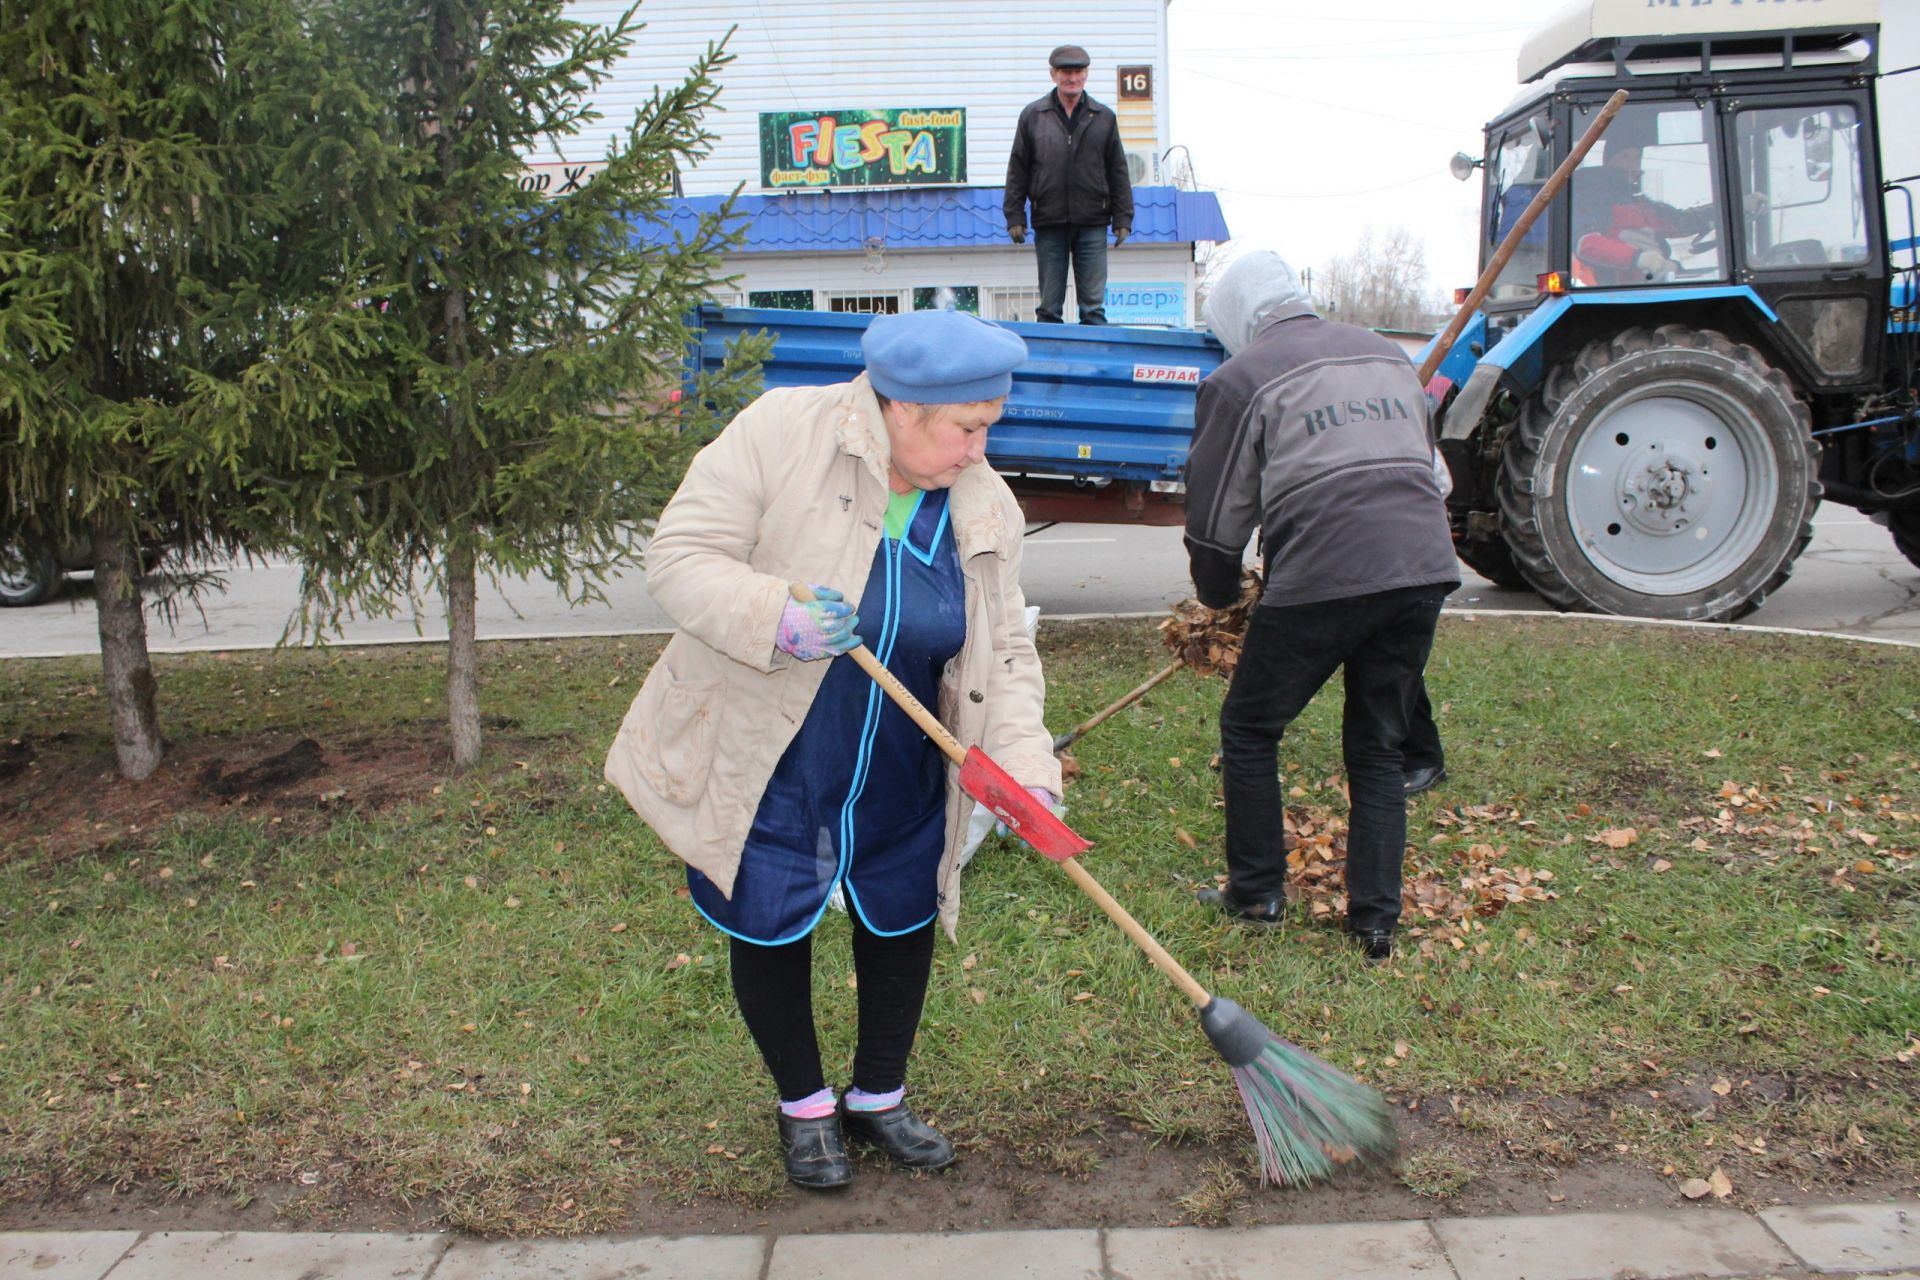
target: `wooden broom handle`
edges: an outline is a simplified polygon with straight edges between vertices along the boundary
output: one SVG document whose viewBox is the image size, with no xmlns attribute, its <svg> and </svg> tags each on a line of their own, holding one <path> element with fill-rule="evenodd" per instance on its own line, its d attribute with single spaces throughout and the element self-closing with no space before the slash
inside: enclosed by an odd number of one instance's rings
<svg viewBox="0 0 1920 1280">
<path fill-rule="evenodd" d="M 1196 1005 L 1202 1007 L 1211 1002 L 1211 995 L 1120 905 L 1074 857 L 1059 862 L 1068 875 Z M 953 736 L 863 644 L 848 652 L 863 670 L 881 686 L 956 764 L 963 764 L 967 753 Z M 814 595 L 805 584 L 790 583 L 792 597 L 803 604 L 815 600 Z"/>
<path fill-rule="evenodd" d="M 1446 329 L 1434 343 L 1416 375 L 1423 388 L 1450 351 L 1454 342 L 1513 255 L 1522 239 L 1618 113 L 1628 98 L 1628 92 L 1623 89 L 1615 92 L 1513 225 Z"/>
<path fill-rule="evenodd" d="M 1061 866 L 1087 896 L 1093 900 L 1197 1007 L 1203 1008 L 1213 1000 L 1210 993 L 1179 964 L 1091 875 L 1076 856 L 1059 862 Z"/>
<path fill-rule="evenodd" d="M 849 651 L 849 655 L 914 721 L 955 765 L 964 764 L 967 752 L 952 734 L 877 658 L 863 643 Z M 799 603 L 815 602 L 816 597 L 806 584 L 792 582 L 789 587 L 792 597 Z"/>
</svg>

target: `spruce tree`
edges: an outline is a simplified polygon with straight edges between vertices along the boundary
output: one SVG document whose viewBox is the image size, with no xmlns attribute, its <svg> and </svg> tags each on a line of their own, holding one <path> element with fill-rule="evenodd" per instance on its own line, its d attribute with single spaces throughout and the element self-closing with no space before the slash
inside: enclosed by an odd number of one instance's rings
<svg viewBox="0 0 1920 1280">
<path fill-rule="evenodd" d="M 720 255 L 739 235 L 713 214 L 670 244 L 647 243 L 637 228 L 664 215 L 677 171 L 698 161 L 713 141 L 700 118 L 715 101 L 725 39 L 709 46 L 680 84 L 662 86 L 608 141 L 590 181 L 564 195 L 543 194 L 526 181 L 525 157 L 552 145 L 577 160 L 591 146 L 592 96 L 642 30 L 632 8 L 609 27 L 568 20 L 565 0 L 341 0 L 331 17 L 369 96 L 390 103 L 380 201 L 392 214 L 359 238 L 349 257 L 365 259 L 383 335 L 362 370 L 386 386 L 338 422 L 345 469 L 302 473 L 293 489 L 319 495 L 294 520 L 300 526 L 308 619 L 324 628 L 348 609 L 387 613 L 423 588 L 444 592 L 449 627 L 448 702 L 455 765 L 471 766 L 482 748 L 474 606 L 478 575 L 542 574 L 576 601 L 597 598 L 607 572 L 637 562 L 639 529 L 676 486 L 690 455 L 749 392 L 766 340 L 742 342 L 724 370 L 685 399 L 678 395 L 692 309 L 720 285 Z"/>
<path fill-rule="evenodd" d="M 119 769 L 132 780 L 151 774 L 163 752 L 141 592 L 142 574 L 160 548 L 188 570 L 243 547 L 238 517 L 251 505 L 244 477 L 262 470 L 254 446 L 278 427 L 277 402 L 322 377 L 317 365 L 293 367 L 266 354 L 268 347 L 327 314 L 327 307 L 295 307 L 288 281 L 275 280 L 290 192 L 275 178 L 294 119 L 285 108 L 287 85 L 305 76 L 303 35 L 292 9 L 277 0 L 3 0 L 0 4 L 0 478 L 0 545 L 91 549 L 107 699 Z M 270 376 L 248 383 L 265 358 Z"/>
</svg>

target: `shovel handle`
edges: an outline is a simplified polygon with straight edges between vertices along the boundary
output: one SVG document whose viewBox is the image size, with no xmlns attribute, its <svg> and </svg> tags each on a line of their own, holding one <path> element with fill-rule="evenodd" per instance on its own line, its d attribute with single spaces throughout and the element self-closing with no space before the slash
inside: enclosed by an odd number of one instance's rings
<svg viewBox="0 0 1920 1280">
<path fill-rule="evenodd" d="M 965 763 L 966 750 L 951 733 L 877 658 L 862 642 L 847 654 L 902 708 L 955 765 Z M 800 603 L 811 603 L 817 598 L 806 584 L 795 582 L 789 585 L 790 595 Z"/>
<path fill-rule="evenodd" d="M 1057 752 L 1067 749 L 1085 733 L 1137 700 L 1177 672 L 1185 665 L 1184 660 L 1175 660 L 1128 693 L 1071 730 L 1056 736 L 1053 742 L 1053 750 Z"/>
<path fill-rule="evenodd" d="M 1454 342 L 1510 260 L 1522 239 L 1564 185 L 1628 99 L 1628 91 L 1622 89 L 1615 92 L 1512 226 L 1451 322 L 1434 343 L 1426 359 L 1419 367 L 1416 375 L 1423 388 L 1450 351 Z"/>
</svg>

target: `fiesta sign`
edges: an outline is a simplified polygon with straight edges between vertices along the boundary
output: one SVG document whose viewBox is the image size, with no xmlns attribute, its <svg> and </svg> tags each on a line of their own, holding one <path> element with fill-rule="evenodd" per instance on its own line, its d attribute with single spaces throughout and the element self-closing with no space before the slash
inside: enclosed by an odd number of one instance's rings
<svg viewBox="0 0 1920 1280">
<path fill-rule="evenodd" d="M 761 186 L 768 189 L 823 189 L 892 186 L 958 185 L 966 182 L 965 107 L 760 113 Z"/>
</svg>

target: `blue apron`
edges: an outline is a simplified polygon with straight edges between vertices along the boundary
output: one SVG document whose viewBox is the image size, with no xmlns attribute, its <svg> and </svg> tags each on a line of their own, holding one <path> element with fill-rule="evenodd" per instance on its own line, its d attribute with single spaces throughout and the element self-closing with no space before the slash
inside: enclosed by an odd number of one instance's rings
<svg viewBox="0 0 1920 1280">
<path fill-rule="evenodd" d="M 836 883 L 845 882 L 851 908 L 875 934 L 896 935 L 922 928 L 937 915 L 937 873 L 945 842 L 946 758 L 926 736 L 849 657 L 835 657 L 807 715 L 769 780 L 746 840 L 730 900 L 702 873 L 689 867 L 688 883 L 695 908 L 722 931 L 747 941 L 776 946 L 808 935 L 819 921 Z M 948 518 L 946 490 L 923 491 L 901 539 L 881 538 L 859 605 L 862 636 L 883 664 L 926 706 L 935 707 L 941 672 L 965 639 L 964 584 Z"/>
</svg>

